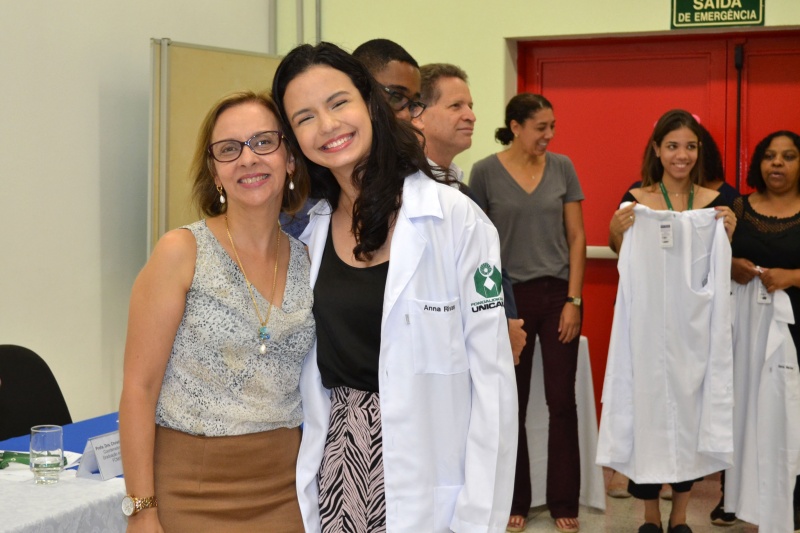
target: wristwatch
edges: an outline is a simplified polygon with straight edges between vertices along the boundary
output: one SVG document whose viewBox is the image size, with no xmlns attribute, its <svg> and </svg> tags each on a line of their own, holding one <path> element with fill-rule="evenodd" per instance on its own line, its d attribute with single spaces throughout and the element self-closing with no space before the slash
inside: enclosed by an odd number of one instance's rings
<svg viewBox="0 0 800 533">
<path fill-rule="evenodd" d="M 156 507 L 158 506 L 157 500 L 155 496 L 152 496 L 144 498 L 138 498 L 131 495 L 127 495 L 122 499 L 122 503 L 121 505 L 123 514 L 128 517 L 132 516 L 145 509 Z"/>
<path fill-rule="evenodd" d="M 582 305 L 582 298 L 580 297 L 574 297 L 568 296 L 566 299 L 567 302 L 579 307 Z"/>
</svg>

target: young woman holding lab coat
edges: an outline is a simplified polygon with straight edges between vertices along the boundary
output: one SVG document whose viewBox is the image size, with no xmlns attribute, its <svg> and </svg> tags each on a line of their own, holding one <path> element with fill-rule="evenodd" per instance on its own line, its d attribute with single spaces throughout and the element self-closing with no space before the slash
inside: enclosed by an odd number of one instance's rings
<svg viewBox="0 0 800 533">
<path fill-rule="evenodd" d="M 302 368 L 301 387 L 305 419 L 297 476 L 300 504 L 306 531 L 458 531 L 504 532 L 512 493 L 517 434 L 514 374 L 500 287 L 500 252 L 497 232 L 481 210 L 456 189 L 435 181 L 413 128 L 396 120 L 378 85 L 359 62 L 333 44 L 301 45 L 283 59 L 272 86 L 289 141 L 302 149 L 297 172 L 310 174 L 313 193 L 324 199 L 310 212 L 310 224 L 303 236 L 309 247 L 318 341 Z"/>
<path fill-rule="evenodd" d="M 598 462 L 641 481 L 629 483 L 629 493 L 645 502 L 645 521 L 638 533 L 660 533 L 662 529 L 658 495 L 662 482 L 672 482 L 673 502 L 667 529 L 668 533 L 692 533 L 686 522 L 686 511 L 693 479 L 728 467 L 732 443 L 732 426 L 709 438 L 714 431 L 701 426 L 710 419 L 723 424 L 732 417 L 732 393 L 713 388 L 723 380 L 708 378 L 706 371 L 718 362 L 731 374 L 730 333 L 727 337 L 727 353 L 712 353 L 723 344 L 712 342 L 709 355 L 708 337 L 691 337 L 710 305 L 728 306 L 728 290 L 713 291 L 706 286 L 698 294 L 699 301 L 682 301 L 684 315 L 663 326 L 658 318 L 665 308 L 665 298 L 647 296 L 647 287 L 637 285 L 637 301 L 653 302 L 653 307 L 638 309 L 637 319 L 646 316 L 650 331 L 634 330 L 641 322 L 623 318 L 628 311 L 633 316 L 637 312 L 625 308 L 628 297 L 618 295 L 603 397 L 603 410 L 598 447 Z M 648 257 L 623 257 L 628 251 L 620 249 L 624 239 L 635 239 L 628 231 L 636 222 L 637 211 L 651 221 L 664 211 L 681 212 L 713 207 L 718 213 L 696 214 L 710 220 L 697 223 L 714 230 L 713 218 L 724 218 L 723 242 L 730 239 L 736 225 L 736 218 L 717 191 L 700 186 L 703 182 L 699 123 L 685 110 L 671 110 L 659 119 L 646 146 L 642 168 L 642 186 L 627 192 L 622 202 L 631 202 L 615 212 L 610 224 L 609 246 L 620 251 L 621 286 L 634 275 L 622 274 L 645 264 Z M 671 244 L 674 230 L 676 249 L 689 250 L 688 238 L 681 235 L 680 221 L 661 223 L 661 242 Z M 730 249 L 726 242 L 690 267 L 699 269 L 702 262 L 730 264 Z M 682 280 L 694 277 L 695 272 L 667 271 L 665 275 L 674 277 L 673 299 L 695 296 L 688 290 L 683 292 Z M 664 293 L 658 287 L 669 286 L 673 279 L 659 279 L 660 269 L 638 273 L 655 292 Z M 717 309 L 713 315 L 724 330 L 724 309 Z M 700 403 L 709 410 L 698 416 Z M 649 241 L 657 241 L 659 235 L 648 235 Z M 713 399 L 718 392 L 727 392 Z"/>
</svg>

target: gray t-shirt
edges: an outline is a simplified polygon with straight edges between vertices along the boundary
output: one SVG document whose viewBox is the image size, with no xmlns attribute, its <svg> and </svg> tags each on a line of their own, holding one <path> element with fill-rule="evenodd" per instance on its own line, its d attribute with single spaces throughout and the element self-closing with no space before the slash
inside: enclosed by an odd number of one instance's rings
<svg viewBox="0 0 800 533">
<path fill-rule="evenodd" d="M 565 203 L 582 201 L 584 197 L 572 162 L 564 155 L 547 152 L 544 174 L 538 186 L 531 194 L 527 194 L 507 171 L 495 154 L 476 162 L 471 173 L 469 185 L 479 204 L 485 211 L 496 227 L 500 235 L 502 264 L 514 283 L 550 276 L 569 280 L 569 251 L 563 217 Z"/>
</svg>

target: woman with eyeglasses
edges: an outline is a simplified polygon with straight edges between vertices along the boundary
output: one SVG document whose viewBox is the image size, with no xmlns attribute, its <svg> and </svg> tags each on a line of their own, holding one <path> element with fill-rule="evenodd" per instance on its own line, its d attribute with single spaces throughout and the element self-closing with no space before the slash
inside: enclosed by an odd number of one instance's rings
<svg viewBox="0 0 800 533">
<path fill-rule="evenodd" d="M 128 532 L 202 532 L 303 531 L 294 482 L 302 416 L 299 383 L 301 365 L 314 340 L 312 293 L 308 286 L 309 262 L 303 244 L 281 232 L 277 217 L 282 210 L 290 213 L 303 204 L 308 188 L 308 177 L 293 175 L 296 160 L 284 139 L 274 103 L 264 94 L 241 92 L 222 99 L 209 112 L 201 127 L 192 167 L 194 201 L 207 218 L 163 235 L 134 284 L 131 299 L 120 411 L 121 447 L 127 493 L 122 509 L 128 517 Z"/>
<path fill-rule="evenodd" d="M 436 181 L 412 126 L 396 119 L 380 88 L 363 64 L 333 44 L 297 47 L 282 60 L 273 80 L 273 94 L 290 141 L 302 150 L 296 174 L 309 176 L 315 188 L 324 191 L 303 237 L 309 248 L 318 342 L 304 363 L 301 385 L 305 418 L 297 475 L 298 492 L 306 532 L 354 531 L 503 532 L 511 499 L 516 438 L 516 407 L 512 358 L 503 307 L 498 234 L 481 210 L 456 189 Z"/>
</svg>

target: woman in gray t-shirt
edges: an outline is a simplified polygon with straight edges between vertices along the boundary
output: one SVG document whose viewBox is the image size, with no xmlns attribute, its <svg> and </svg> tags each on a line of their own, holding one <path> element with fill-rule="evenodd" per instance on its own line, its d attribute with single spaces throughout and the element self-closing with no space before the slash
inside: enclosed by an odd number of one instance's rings
<svg viewBox="0 0 800 533">
<path fill-rule="evenodd" d="M 567 156 L 548 152 L 547 147 L 554 134 L 555 121 L 552 105 L 543 96 L 524 93 L 513 97 L 506 107 L 505 127 L 497 129 L 496 137 L 507 149 L 477 162 L 473 167 L 469 184 L 478 201 L 495 225 L 500 235 L 502 263 L 514 283 L 514 295 L 529 341 L 523 350 L 516 369 L 519 409 L 519 438 L 515 484 L 508 531 L 523 531 L 531 500 L 530 472 L 525 424 L 535 338 L 541 343 L 546 398 L 550 414 L 548 452 L 547 504 L 560 532 L 578 532 L 578 504 L 580 485 L 580 466 L 575 389 L 575 380 L 582 315 L 581 298 L 586 256 L 586 245 L 581 204 L 584 197 L 573 165 Z"/>
</svg>

